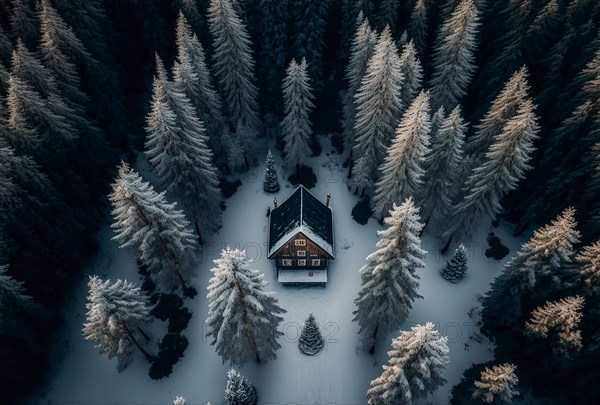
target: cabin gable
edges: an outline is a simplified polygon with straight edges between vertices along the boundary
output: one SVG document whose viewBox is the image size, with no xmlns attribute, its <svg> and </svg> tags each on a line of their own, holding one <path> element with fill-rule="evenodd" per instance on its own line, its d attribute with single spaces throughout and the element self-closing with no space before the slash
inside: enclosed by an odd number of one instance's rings
<svg viewBox="0 0 600 405">
<path fill-rule="evenodd" d="M 270 257 L 277 261 L 277 267 L 284 268 L 288 267 L 295 268 L 324 268 L 327 264 L 327 260 L 331 258 L 329 254 L 312 241 L 301 232 L 299 232 Z"/>
</svg>

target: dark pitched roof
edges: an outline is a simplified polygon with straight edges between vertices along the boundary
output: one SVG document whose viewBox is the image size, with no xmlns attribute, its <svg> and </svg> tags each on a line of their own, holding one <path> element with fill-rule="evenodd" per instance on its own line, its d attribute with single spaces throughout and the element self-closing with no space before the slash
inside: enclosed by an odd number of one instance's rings
<svg viewBox="0 0 600 405">
<path fill-rule="evenodd" d="M 270 218 L 269 251 L 269 257 L 283 246 L 288 241 L 298 233 L 301 232 L 309 239 L 333 257 L 334 256 L 333 239 L 332 211 L 301 185 L 285 200 L 276 208 L 271 211 Z"/>
</svg>

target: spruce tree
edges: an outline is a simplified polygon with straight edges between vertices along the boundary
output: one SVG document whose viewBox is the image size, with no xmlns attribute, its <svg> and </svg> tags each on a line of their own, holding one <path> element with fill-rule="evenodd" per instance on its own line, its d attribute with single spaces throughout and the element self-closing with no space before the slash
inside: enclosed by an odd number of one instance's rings
<svg viewBox="0 0 600 405">
<path fill-rule="evenodd" d="M 311 356 L 316 354 L 322 349 L 324 342 L 319 328 L 312 313 L 311 313 L 307 319 L 304 324 L 299 338 L 298 345 L 299 349 L 303 354 Z"/>
<path fill-rule="evenodd" d="M 354 125 L 355 141 L 353 153 L 354 159 L 353 173 L 354 177 L 353 183 L 357 191 L 364 192 L 366 188 L 373 188 L 378 178 L 379 167 L 384 160 L 388 145 L 392 141 L 402 108 L 401 90 L 404 79 L 401 72 L 401 64 L 396 45 L 391 36 L 390 28 L 386 27 L 379 37 L 372 56 L 369 60 L 366 71 L 355 97 L 356 113 L 356 120 Z"/>
<path fill-rule="evenodd" d="M 380 178 L 376 185 L 376 190 L 374 200 L 374 216 L 379 219 L 383 219 L 388 213 L 394 202 L 403 200 L 414 195 L 422 185 L 424 157 L 428 151 L 430 124 L 429 94 L 422 91 L 419 96 L 415 98 L 413 102 L 404 114 L 396 132 L 396 137 L 389 148 L 388 153 L 380 169 Z"/>
<path fill-rule="evenodd" d="M 430 82 L 432 100 L 435 100 L 434 110 L 443 105 L 447 111 L 451 111 L 467 93 L 467 89 L 475 70 L 475 52 L 477 44 L 476 37 L 479 25 L 479 12 L 473 0 L 461 0 L 450 16 L 442 25 L 437 39 L 433 56 L 434 73 Z"/>
<path fill-rule="evenodd" d="M 284 319 L 279 315 L 287 312 L 279 306 L 274 294 L 264 290 L 267 283 L 263 280 L 264 276 L 251 267 L 251 262 L 243 251 L 226 248 L 221 253 L 221 257 L 213 261 L 216 265 L 211 271 L 213 275 L 209 282 L 208 290 L 209 312 L 206 322 L 208 329 L 207 336 L 213 336 L 211 344 L 216 346 L 217 353 L 226 361 L 240 365 L 253 359 L 260 363 L 276 358 L 276 350 L 280 348 L 277 338 L 284 334 L 278 330 L 278 326 Z"/>
<path fill-rule="evenodd" d="M 158 194 L 148 182 L 144 182 L 140 175 L 123 162 L 118 169 L 118 175 L 112 186 L 112 192 L 109 197 L 113 210 L 114 222 L 111 226 L 117 234 L 112 238 L 119 242 L 121 247 L 133 247 L 140 251 L 140 259 L 149 269 L 154 279 L 163 283 L 170 288 L 174 275 L 185 293 L 188 289 L 184 274 L 189 266 L 185 266 L 185 256 L 193 252 L 194 236 L 188 228 L 189 223 L 181 211 L 176 209 L 176 204 L 167 202 L 164 192 Z"/>
<path fill-rule="evenodd" d="M 9 17 L 10 21 L 10 31 L 14 38 L 21 38 L 26 43 L 29 48 L 34 47 L 38 38 L 39 24 L 35 14 L 35 6 L 31 0 L 13 0 L 11 13 Z"/>
<path fill-rule="evenodd" d="M 210 30 L 213 37 L 213 69 L 226 105 L 228 109 L 230 124 L 235 126 L 239 123 L 253 132 L 258 132 L 260 124 L 258 103 L 257 105 L 258 90 L 254 82 L 254 62 L 251 49 L 252 45 L 249 35 L 244 24 L 236 11 L 232 0 L 211 0 L 208 10 L 208 18 Z"/>
<path fill-rule="evenodd" d="M 455 283 L 464 277 L 466 273 L 467 269 L 467 251 L 464 245 L 461 244 L 455 251 L 451 258 L 441 270 L 441 275 L 447 280 Z"/>
<path fill-rule="evenodd" d="M 353 313 L 354 317 L 353 321 L 358 323 L 360 327 L 359 333 L 364 334 L 363 343 L 365 349 L 373 353 L 377 337 L 396 329 L 405 321 L 414 299 L 422 297 L 416 292 L 419 285 L 417 270 L 425 266 L 424 260 L 426 251 L 422 249 L 419 234 L 423 226 L 420 222 L 419 211 L 410 197 L 398 206 L 394 203 L 391 211 L 384 221 L 388 228 L 378 231 L 379 240 L 376 245 L 377 250 L 366 258 L 367 264 L 361 268 L 361 288 L 355 301 L 357 308 Z"/>
<path fill-rule="evenodd" d="M 580 271 L 580 276 L 584 284 L 587 291 L 592 295 L 599 295 L 600 291 L 600 241 L 596 242 L 583 248 L 576 257 L 576 261 Z"/>
<path fill-rule="evenodd" d="M 196 115 L 196 111 L 182 89 L 168 80 L 162 62 L 157 59 L 157 74 L 154 79 L 151 109 L 146 119 L 147 125 L 146 153 L 160 180 L 167 191 L 180 198 L 184 208 L 192 219 L 201 242 L 203 236 L 214 233 L 221 226 L 221 209 L 220 205 L 222 200 L 217 172 L 212 160 L 213 155 L 208 145 L 208 141 L 203 124 Z"/>
<path fill-rule="evenodd" d="M 496 365 L 491 368 L 486 367 L 481 373 L 479 380 L 474 382 L 476 389 L 473 393 L 473 398 L 479 398 L 486 403 L 493 403 L 495 399 L 504 402 L 511 402 L 514 396 L 518 396 L 519 392 L 516 388 L 518 384 L 519 380 L 515 373 L 517 366 L 513 364 L 505 363 L 500 365 Z"/>
<path fill-rule="evenodd" d="M 440 335 L 433 323 L 429 322 L 424 325 L 413 326 L 410 331 L 405 331 L 392 341 L 392 349 L 388 353 L 389 358 L 388 365 L 384 365 L 382 375 L 371 382 L 367 395 L 368 405 L 407 404 L 411 404 L 413 400 L 425 398 L 446 382 L 442 375 L 449 361 L 447 337 Z"/>
<path fill-rule="evenodd" d="M 416 49 L 421 56 L 425 55 L 427 48 L 428 31 L 429 9 L 428 0 L 416 0 L 410 16 L 410 20 L 408 30 L 409 37 L 414 43 Z"/>
<path fill-rule="evenodd" d="M 83 335 L 85 339 L 96 344 L 100 351 L 108 355 L 109 359 L 116 356 L 118 361 L 117 367 L 120 372 L 128 365 L 131 360 L 132 345 L 136 347 L 150 362 L 154 358 L 141 346 L 141 338 L 146 336 L 143 329 L 150 320 L 150 307 L 148 298 L 142 290 L 126 280 L 118 280 L 113 284 L 108 280 L 102 280 L 96 276 L 90 276 L 88 284 L 89 290 L 87 308 L 87 321 L 83 326 Z"/>
<path fill-rule="evenodd" d="M 311 132 L 309 116 L 314 107 L 312 90 L 307 68 L 307 61 L 303 58 L 299 65 L 293 58 L 286 72 L 286 77 L 283 82 L 283 86 L 284 108 L 285 116 L 282 122 L 282 132 L 284 144 L 285 160 L 289 167 L 295 167 L 298 172 L 300 167 L 311 154 L 309 143 Z"/>
<path fill-rule="evenodd" d="M 417 95 L 422 86 L 423 70 L 414 45 L 412 39 L 404 46 L 400 55 L 400 62 L 403 79 L 403 83 L 401 89 L 401 101 L 403 106 L 408 107 Z"/>
<path fill-rule="evenodd" d="M 399 0 L 380 0 L 376 11 L 375 18 L 376 23 L 378 28 L 382 29 L 389 26 L 393 33 L 396 32 L 397 20 L 398 16 Z"/>
<path fill-rule="evenodd" d="M 265 163 L 265 167 L 263 187 L 263 191 L 267 193 L 275 193 L 279 191 L 280 187 L 274 159 L 272 154 L 269 149 L 266 159 Z"/>
<path fill-rule="evenodd" d="M 256 388 L 251 384 L 235 369 L 231 368 L 228 372 L 228 379 L 225 391 L 225 398 L 229 405 L 256 405 L 257 401 L 257 397 Z"/>
<path fill-rule="evenodd" d="M 17 280 L 8 273 L 9 269 L 9 265 L 0 265 L 0 333 L 4 334 L 9 332 L 19 324 L 19 310 L 31 307 L 33 300 L 30 296 L 26 294 L 26 290 L 23 282 Z M 0 183 L 0 199 L 6 196 L 5 191 Z"/>
</svg>

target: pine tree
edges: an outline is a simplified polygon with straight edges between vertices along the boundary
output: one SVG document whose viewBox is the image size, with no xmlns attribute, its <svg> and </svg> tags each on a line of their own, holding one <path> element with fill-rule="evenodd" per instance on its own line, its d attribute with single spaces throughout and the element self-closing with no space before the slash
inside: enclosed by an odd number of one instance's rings
<svg viewBox="0 0 600 405">
<path fill-rule="evenodd" d="M 150 310 L 148 298 L 142 290 L 126 280 L 118 280 L 112 285 L 109 279 L 104 281 L 96 276 L 90 276 L 88 284 L 89 290 L 87 308 L 87 322 L 83 326 L 83 335 L 85 339 L 94 343 L 99 347 L 101 352 L 107 354 L 109 358 L 117 357 L 118 363 L 117 367 L 119 371 L 123 370 L 131 360 L 132 344 L 144 355 L 149 362 L 154 359 L 140 344 L 141 337 L 147 337 L 143 331 L 150 319 Z"/>
<path fill-rule="evenodd" d="M 203 235 L 211 234 L 220 228 L 221 220 L 221 193 L 216 169 L 212 161 L 213 155 L 208 145 L 208 141 L 203 124 L 196 115 L 196 111 L 182 89 L 168 80 L 162 62 L 157 59 L 157 74 L 154 79 L 151 109 L 147 117 L 147 126 L 146 153 L 165 189 L 180 197 L 184 208 L 189 213 L 201 242 Z"/>
<path fill-rule="evenodd" d="M 446 382 L 442 375 L 449 361 L 447 337 L 440 336 L 439 332 L 434 329 L 433 323 L 429 322 L 424 325 L 417 325 L 406 331 L 392 341 L 392 349 L 388 353 L 389 357 L 388 364 L 383 366 L 383 372 L 381 376 L 371 382 L 367 395 L 368 405 L 407 404 L 411 404 L 414 399 L 425 398 Z"/>
<path fill-rule="evenodd" d="M 359 333 L 364 333 L 364 348 L 373 353 L 377 337 L 399 328 L 406 318 L 414 300 L 422 297 L 416 292 L 419 285 L 417 271 L 425 266 L 424 260 L 426 251 L 421 248 L 421 242 L 418 236 L 423 226 L 420 222 L 419 209 L 414 206 L 413 201 L 410 197 L 399 206 L 394 205 L 391 211 L 384 221 L 388 228 L 378 232 L 379 240 L 376 245 L 377 250 L 366 258 L 367 264 L 361 268 L 361 288 L 355 301 L 357 308 L 353 313 L 354 317 L 353 321 L 358 323 L 360 327 Z"/>
<path fill-rule="evenodd" d="M 517 366 L 513 364 L 505 363 L 503 364 L 494 366 L 491 368 L 486 367 L 481 373 L 479 380 L 474 382 L 476 389 L 473 394 L 473 398 L 479 398 L 486 403 L 493 403 L 495 399 L 505 402 L 511 402 L 513 397 L 519 395 L 517 388 L 519 380 L 515 373 Z"/>
<path fill-rule="evenodd" d="M 188 289 L 184 276 L 185 267 L 184 260 L 185 256 L 193 250 L 194 236 L 188 229 L 189 224 L 182 212 L 175 208 L 176 204 L 167 202 L 164 192 L 158 194 L 148 182 L 144 182 L 140 175 L 123 162 L 118 169 L 118 175 L 112 186 L 112 192 L 109 196 L 115 221 L 111 226 L 117 234 L 112 238 L 119 242 L 121 247 L 136 247 L 139 251 L 141 260 L 149 269 L 155 280 L 163 282 L 169 287 L 172 283 L 174 272 L 184 292 Z"/>
<path fill-rule="evenodd" d="M 258 104 L 257 103 L 258 91 L 254 83 L 254 62 L 251 52 L 251 41 L 245 26 L 236 11 L 231 0 L 211 0 L 208 10 L 208 19 L 211 33 L 213 37 L 214 59 L 213 69 L 219 84 L 220 89 L 229 112 L 230 125 L 237 125 L 239 120 L 244 127 L 257 133 L 260 125 Z"/>
<path fill-rule="evenodd" d="M 263 280 L 264 276 L 251 267 L 251 262 L 244 251 L 227 249 L 222 251 L 219 259 L 214 260 L 216 267 L 210 270 L 215 275 L 210 279 L 208 288 L 209 312 L 207 321 L 208 331 L 207 336 L 213 336 L 211 344 L 216 346 L 217 353 L 226 361 L 236 364 L 242 364 L 254 358 L 258 362 L 267 361 L 276 358 L 276 350 L 280 348 L 277 338 L 284 334 L 277 329 L 283 318 L 278 315 L 287 312 L 279 307 L 277 300 L 272 293 L 263 291 L 267 283 Z"/>
<path fill-rule="evenodd" d="M 33 302 L 32 297 L 26 294 L 24 283 L 15 279 L 8 273 L 9 265 L 0 265 L 0 332 L 4 334 L 11 331 L 19 323 L 15 313 L 21 309 L 30 307 Z M 0 184 L 0 200 L 5 196 L 2 184 Z"/>
<path fill-rule="evenodd" d="M 575 258 L 580 270 L 580 276 L 583 281 L 586 288 L 590 293 L 595 295 L 600 293 L 600 240 L 583 248 Z"/>
<path fill-rule="evenodd" d="M 224 146 L 228 170 L 233 173 L 241 173 L 249 168 L 249 164 L 246 152 L 246 147 L 254 137 L 251 132 L 239 122 L 238 123 L 237 127 L 232 129 L 225 129 L 222 138 L 222 142 Z"/>
<path fill-rule="evenodd" d="M 282 132 L 284 144 L 285 160 L 288 166 L 293 167 L 298 171 L 300 167 L 311 154 L 309 143 L 311 132 L 309 116 L 314 107 L 312 90 L 308 73 L 306 59 L 303 58 L 299 65 L 293 58 L 286 72 L 286 77 L 283 82 L 283 86 L 284 108 L 285 116 L 282 122 Z"/>
<path fill-rule="evenodd" d="M 416 49 L 421 56 L 425 55 L 427 48 L 428 31 L 429 9 L 428 0 L 416 0 L 410 16 L 410 22 L 408 28 L 409 37 L 414 43 Z"/>
<path fill-rule="evenodd" d="M 423 217 L 437 225 L 444 223 L 452 209 L 457 190 L 460 186 L 459 171 L 464 158 L 462 150 L 467 127 L 461 116 L 460 108 L 456 107 L 445 119 L 443 109 L 437 111 L 432 120 L 431 149 L 425 157 L 424 166 L 425 174 L 422 187 L 419 192 Z"/>
<path fill-rule="evenodd" d="M 464 277 L 466 273 L 467 269 L 467 251 L 464 245 L 462 243 L 455 251 L 451 258 L 441 270 L 441 274 L 445 279 L 455 283 Z"/>
<path fill-rule="evenodd" d="M 356 115 L 355 95 L 361 84 L 362 79 L 366 71 L 368 63 L 374 51 L 378 36 L 376 32 L 370 28 L 368 19 L 364 18 L 362 12 L 360 12 L 357 21 L 357 28 L 352 41 L 349 60 L 345 73 L 345 77 L 348 84 L 348 87 L 343 100 L 342 123 L 345 144 L 345 148 L 351 154 L 355 138 L 354 127 Z"/>
<path fill-rule="evenodd" d="M 408 107 L 417 95 L 422 86 L 423 70 L 414 45 L 412 39 L 404 47 L 400 56 L 400 62 L 402 74 L 404 80 L 401 89 L 401 99 L 402 105 Z"/>
<path fill-rule="evenodd" d="M 475 168 L 467 179 L 463 191 L 464 197 L 458 204 L 453 214 L 453 218 L 445 235 L 451 238 L 454 233 L 463 232 L 470 236 L 481 220 L 484 214 L 494 217 L 501 211 L 500 199 L 516 187 L 518 183 L 524 176 L 525 171 L 530 168 L 528 162 L 533 151 L 533 142 L 539 130 L 533 104 L 529 99 L 521 103 L 515 116 L 506 122 L 501 132 L 496 135 L 493 142 L 485 156 L 485 162 L 480 166 Z"/>
<path fill-rule="evenodd" d="M 378 27 L 382 29 L 389 26 L 393 33 L 396 32 L 397 18 L 398 16 L 399 0 L 380 0 L 377 9 L 375 17 L 376 22 Z"/>
<path fill-rule="evenodd" d="M 450 16 L 441 27 L 436 43 L 433 59 L 434 72 L 430 83 L 432 100 L 436 101 L 434 110 L 443 105 L 449 112 L 458 104 L 460 99 L 466 95 L 468 86 L 475 70 L 475 52 L 477 44 L 476 37 L 479 25 L 479 12 L 473 0 L 461 0 Z"/>
<path fill-rule="evenodd" d="M 228 402 L 229 405 L 255 405 L 257 402 L 257 397 L 256 388 L 251 384 L 236 370 L 232 368 L 228 372 L 228 379 L 225 392 L 225 398 Z"/>
<path fill-rule="evenodd" d="M 564 356 L 569 357 L 573 351 L 579 351 L 582 347 L 582 339 L 581 332 L 578 327 L 582 317 L 581 311 L 584 303 L 584 298 L 578 296 L 564 298 L 553 302 L 548 301 L 546 304 L 535 309 L 532 313 L 531 318 L 525 325 L 527 331 L 530 335 L 544 338 L 548 338 L 550 333 L 556 333 L 558 340 L 558 344 L 555 348 L 555 352 Z"/>
<path fill-rule="evenodd" d="M 354 126 L 355 136 L 355 143 L 353 147 L 354 164 L 353 168 L 354 178 L 354 186 L 363 193 L 366 188 L 373 188 L 378 178 L 378 170 L 386 155 L 387 146 L 392 141 L 402 108 L 401 89 L 404 79 L 401 72 L 401 64 L 397 48 L 391 36 L 390 28 L 386 28 L 380 35 L 373 54 L 368 63 L 366 72 L 355 97 L 356 115 L 356 121 Z"/>
<path fill-rule="evenodd" d="M 316 354 L 323 348 L 324 342 L 319 328 L 312 313 L 311 313 L 305 322 L 300 335 L 298 343 L 299 349 L 303 354 L 311 356 Z"/>
<path fill-rule="evenodd" d="M 173 78 L 176 85 L 183 90 L 194 106 L 199 119 L 203 122 L 210 140 L 211 147 L 217 154 L 223 150 L 220 139 L 226 124 L 222 112 L 223 108 L 221 98 L 214 88 L 207 64 L 204 49 L 197 36 L 192 31 L 184 15 L 180 13 L 177 22 L 177 42 L 178 48 L 177 59 L 173 67 Z"/>
<path fill-rule="evenodd" d="M 394 202 L 403 200 L 414 195 L 422 185 L 422 178 L 424 174 L 423 165 L 425 156 L 428 151 L 430 126 L 429 93 L 422 92 L 419 96 L 415 98 L 413 102 L 404 114 L 396 132 L 396 137 L 388 150 L 388 153 L 380 169 L 380 178 L 376 185 L 374 214 L 375 218 L 384 219 Z"/>
<path fill-rule="evenodd" d="M 263 191 L 267 193 L 275 193 L 279 191 L 280 187 L 274 159 L 272 154 L 269 149 L 266 159 L 265 164 L 265 170 L 263 186 Z"/>
<path fill-rule="evenodd" d="M 21 38 L 26 43 L 28 47 L 33 47 L 36 43 L 38 37 L 39 23 L 35 14 L 35 8 L 31 0 L 12 0 L 12 8 L 10 16 L 10 31 L 14 38 Z"/>
</svg>

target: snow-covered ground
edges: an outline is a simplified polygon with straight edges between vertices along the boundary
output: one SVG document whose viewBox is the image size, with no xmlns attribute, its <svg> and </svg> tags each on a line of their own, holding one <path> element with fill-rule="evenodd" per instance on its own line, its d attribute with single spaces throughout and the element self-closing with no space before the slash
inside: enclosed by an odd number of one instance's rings
<svg viewBox="0 0 600 405">
<path fill-rule="evenodd" d="M 309 162 L 317 174 L 319 184 L 310 191 L 322 200 L 331 192 L 337 257 L 329 266 L 329 283 L 324 287 L 286 287 L 277 283 L 274 267 L 266 257 L 268 237 L 266 211 L 274 197 L 262 192 L 262 166 L 242 175 L 242 187 L 227 201 L 222 230 L 207 242 L 202 253 L 194 282 L 200 294 L 194 299 L 185 301 L 194 314 L 185 333 L 190 343 L 184 357 L 177 365 L 169 378 L 154 382 L 147 375 L 149 364 L 137 352 L 131 365 L 119 374 L 116 369 L 116 360 L 109 360 L 80 335 L 85 316 L 86 280 L 82 280 L 73 295 L 72 304 L 65 315 L 68 325 L 61 337 L 56 362 L 45 387 L 31 399 L 31 403 L 58 404 L 170 404 L 177 394 L 186 397 L 189 404 L 223 403 L 228 365 L 223 363 L 206 337 L 204 322 L 207 316 L 206 287 L 211 274 L 212 261 L 226 245 L 243 248 L 256 261 L 255 266 L 266 274 L 270 289 L 275 291 L 282 307 L 288 311 L 282 324 L 283 337 L 277 360 L 264 364 L 246 364 L 240 371 L 257 387 L 260 404 L 364 404 L 369 382 L 381 373 L 381 366 L 386 360 L 391 339 L 401 331 L 382 338 L 374 356 L 361 352 L 357 325 L 351 322 L 355 299 L 360 285 L 359 269 L 364 263 L 364 258 L 373 251 L 380 226 L 373 218 L 363 227 L 352 220 L 350 213 L 358 198 L 347 191 L 346 170 L 341 167 L 341 157 L 330 152 L 329 139 L 322 139 L 323 154 Z M 446 374 L 448 382 L 423 403 L 447 404 L 450 390 L 459 380 L 463 371 L 473 363 L 491 359 L 491 346 L 488 342 L 478 343 L 469 339 L 475 325 L 467 313 L 476 303 L 476 296 L 485 292 L 493 278 L 523 241 L 512 238 L 510 230 L 503 226 L 492 229 L 488 219 L 481 226 L 473 241 L 463 241 L 469 250 L 469 270 L 466 278 L 456 285 L 446 281 L 438 274 L 446 259 L 439 253 L 441 242 L 425 232 L 422 245 L 429 251 L 426 268 L 420 272 L 421 282 L 419 292 L 424 298 L 416 301 L 404 328 L 429 321 L 436 323 L 441 333 L 449 337 L 450 361 Z M 107 222 L 98 235 L 100 251 L 88 274 L 139 281 L 134 255 L 117 247 Z M 313 358 L 302 355 L 296 347 L 301 325 L 311 311 L 321 326 L 326 343 L 323 350 Z M 486 236 L 492 230 L 510 250 L 510 254 L 501 262 L 485 258 Z M 276 196 L 281 202 L 294 188 L 282 179 L 281 164 L 277 161 L 282 189 Z M 152 178 L 143 163 L 137 166 L 144 178 Z"/>
</svg>

